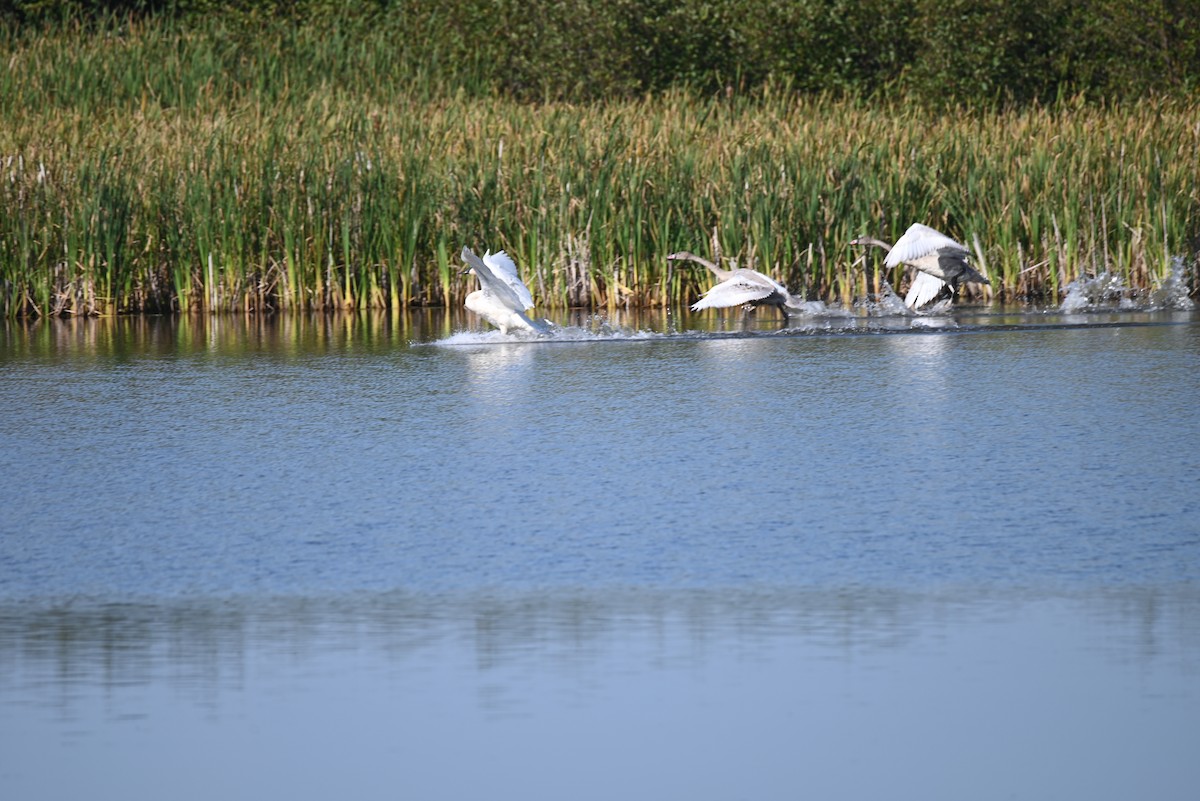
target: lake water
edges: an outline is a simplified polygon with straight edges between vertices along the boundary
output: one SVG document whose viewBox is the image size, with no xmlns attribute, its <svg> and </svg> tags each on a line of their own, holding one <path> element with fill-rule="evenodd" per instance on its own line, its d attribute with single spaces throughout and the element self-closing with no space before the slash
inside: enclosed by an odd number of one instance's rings
<svg viewBox="0 0 1200 801">
<path fill-rule="evenodd" d="M 812 317 L 780 330 L 773 319 L 653 314 L 570 317 L 552 338 L 530 341 L 483 332 L 463 315 L 43 321 L 5 326 L 0 344 L 0 797 L 15 799 L 730 799 L 1194 799 L 1200 778 L 1200 313 L 1134 310 L 1070 314 L 962 308 L 951 317 Z"/>
</svg>

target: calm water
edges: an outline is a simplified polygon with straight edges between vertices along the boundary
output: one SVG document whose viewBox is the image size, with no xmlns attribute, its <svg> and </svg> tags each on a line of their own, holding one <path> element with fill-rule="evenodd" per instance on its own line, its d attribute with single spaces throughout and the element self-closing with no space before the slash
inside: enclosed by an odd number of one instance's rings
<svg viewBox="0 0 1200 801">
<path fill-rule="evenodd" d="M 1200 779 L 1200 316 L 1195 313 L 1030 314 L 962 310 L 952 319 L 815 318 L 794 327 L 684 316 L 576 319 L 549 342 L 467 332 L 473 321 L 451 317 L 71 321 L 5 328 L 0 345 L 0 798 L 826 799 L 1193 798 Z"/>
</svg>

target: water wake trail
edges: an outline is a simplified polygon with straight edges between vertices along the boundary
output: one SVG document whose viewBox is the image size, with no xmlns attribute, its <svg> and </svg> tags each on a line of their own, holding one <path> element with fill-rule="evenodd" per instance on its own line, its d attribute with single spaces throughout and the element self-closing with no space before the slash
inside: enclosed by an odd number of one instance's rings
<svg viewBox="0 0 1200 801">
<path fill-rule="evenodd" d="M 550 333 L 539 335 L 521 331 L 504 334 L 497 330 L 456 332 L 439 340 L 419 344 L 453 348 L 478 348 L 501 346 L 603 342 L 637 342 L 821 336 L 858 336 L 914 334 L 982 333 L 1021 330 L 1047 330 L 1065 328 L 1104 328 L 1186 324 L 1195 305 L 1185 295 L 1172 297 L 1173 307 L 1126 299 L 1116 305 L 1065 305 L 1055 308 L 996 309 L 972 306 L 949 307 L 915 314 L 906 308 L 901 313 L 885 302 L 848 310 L 840 307 L 824 308 L 825 314 L 796 315 L 786 322 L 754 317 L 719 329 L 700 327 L 678 327 L 675 320 L 665 331 L 618 325 L 599 315 L 578 325 L 552 325 Z"/>
<path fill-rule="evenodd" d="M 633 329 L 627 329 L 605 325 L 597 327 L 561 326 L 554 325 L 548 334 L 536 335 L 523 331 L 504 334 L 497 330 L 479 331 L 461 331 L 429 344 L 451 347 L 549 343 L 608 341 L 643 341 L 670 337 L 675 332 L 657 332 Z"/>
</svg>

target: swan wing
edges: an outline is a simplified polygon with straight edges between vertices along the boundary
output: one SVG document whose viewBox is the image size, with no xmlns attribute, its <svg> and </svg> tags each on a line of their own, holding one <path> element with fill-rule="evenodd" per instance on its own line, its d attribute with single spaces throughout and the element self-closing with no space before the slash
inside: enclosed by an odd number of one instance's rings
<svg viewBox="0 0 1200 801">
<path fill-rule="evenodd" d="M 912 262 L 944 248 L 955 249 L 965 254 L 969 253 L 966 248 L 954 240 L 932 228 L 915 222 L 894 245 L 886 257 L 885 264 L 888 268 L 893 268 L 903 263 Z"/>
<path fill-rule="evenodd" d="M 784 286 L 768 276 L 756 270 L 748 268 L 739 268 L 733 271 L 732 278 L 750 283 L 760 285 L 778 293 L 785 298 L 789 297 L 789 293 Z"/>
<path fill-rule="evenodd" d="M 547 322 L 537 319 L 532 319 L 522 312 L 514 312 L 510 321 L 512 325 L 537 334 L 549 334 L 551 329 Z"/>
<path fill-rule="evenodd" d="M 533 309 L 534 305 L 531 293 L 519 276 L 516 264 L 504 250 L 494 253 L 485 252 L 482 259 L 502 281 L 508 284 L 524 304 L 523 310 Z"/>
<path fill-rule="evenodd" d="M 945 283 L 940 279 L 926 272 L 918 270 L 910 287 L 904 299 L 905 305 L 913 310 L 926 304 L 938 295 Z"/>
<path fill-rule="evenodd" d="M 517 276 L 517 268 L 515 263 L 509 255 L 503 250 L 493 253 L 489 250 L 483 255 L 482 259 L 496 274 L 505 274 L 513 276 Z"/>
<path fill-rule="evenodd" d="M 772 286 L 750 281 L 740 277 L 735 277 L 718 284 L 709 289 L 698 302 L 694 304 L 691 308 L 698 311 L 706 308 L 720 308 L 738 306 L 763 300 L 776 293 Z"/>
<path fill-rule="evenodd" d="M 514 290 L 509 282 L 502 277 L 486 262 L 465 246 L 461 254 L 462 259 L 473 269 L 480 283 L 482 289 L 494 302 L 512 311 L 523 311 L 533 305 L 526 306 L 524 299 Z"/>
</svg>

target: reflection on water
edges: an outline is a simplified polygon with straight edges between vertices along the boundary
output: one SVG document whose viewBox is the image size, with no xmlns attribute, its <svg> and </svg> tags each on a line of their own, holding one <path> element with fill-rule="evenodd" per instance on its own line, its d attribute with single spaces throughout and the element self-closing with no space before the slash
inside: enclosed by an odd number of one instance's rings
<svg viewBox="0 0 1200 801">
<path fill-rule="evenodd" d="M 111 602 L 85 599 L 0 605 L 0 698 L 8 702 L 24 694 L 59 693 L 68 707 L 75 689 L 96 686 L 112 689 L 161 680 L 189 694 L 239 692 L 246 664 L 258 655 L 278 653 L 301 662 L 332 651 L 356 651 L 401 670 L 405 662 L 420 666 L 423 652 L 449 647 L 480 673 L 506 665 L 558 669 L 600 660 L 605 651 L 619 652 L 638 671 L 712 648 L 756 648 L 776 639 L 799 640 L 836 661 L 852 661 L 870 653 L 919 648 L 918 643 L 973 618 L 1000 620 L 1038 608 L 1079 608 L 1100 661 L 1116 659 L 1149 668 L 1166 658 L 1185 674 L 1200 678 L 1200 587 L 1172 589 L 1121 588 L 1082 594 L 1007 593 L 947 591 L 932 593 L 862 588 L 829 590 L 653 591 L 425 596 L 396 593 L 317 598 L 196 599 L 165 603 Z M 637 639 L 652 652 L 629 653 L 629 644 Z"/>
<path fill-rule="evenodd" d="M 355 798 L 392 798 L 400 785 L 413 797 L 472 797 L 494 793 L 531 798 L 687 797 L 700 799 L 825 797 L 1002 798 L 1021 796 L 1185 799 L 1200 776 L 1194 757 L 1200 718 L 1200 592 L 1191 587 L 1051 595 L 948 591 L 929 593 L 863 589 L 515 594 L 427 597 L 398 594 L 127 604 L 81 601 L 0 607 L 0 741 L 6 798 L 153 797 L 151 787 L 175 797 L 202 798 L 263 785 L 292 798 L 326 798 L 331 775 Z"/>
<path fill-rule="evenodd" d="M 511 401 L 510 393 L 524 390 L 535 391 L 536 387 L 531 378 L 531 365 L 535 350 L 527 346 L 502 344 L 465 349 L 465 357 L 469 373 L 467 386 L 482 404 L 503 404 Z"/>
<path fill-rule="evenodd" d="M 502 336 L 462 309 L 405 309 L 392 312 L 367 311 L 339 314 L 156 316 L 2 321 L 0 359 L 67 357 L 74 362 L 89 356 L 118 359 L 200 356 L 208 355 L 230 358 L 257 352 L 282 357 L 331 353 L 364 354 L 380 353 L 418 343 L 443 342 L 493 349 L 507 343 L 515 353 L 531 342 L 521 335 Z M 833 309 L 825 314 L 796 316 L 782 329 L 777 319 L 762 319 L 756 315 L 722 315 L 663 309 L 613 310 L 597 313 L 572 310 L 561 313 L 557 332 L 539 342 L 572 342 L 653 337 L 748 337 L 833 336 L 847 334 L 945 333 L 1005 329 L 1184 323 L 1195 318 L 1189 311 L 1099 310 L 1087 314 L 966 306 L 947 314 L 925 317 L 868 315 Z"/>
<path fill-rule="evenodd" d="M 409 343 L 442 340 L 461 332 L 485 330 L 463 309 L 407 309 L 389 313 L 370 311 L 339 314 L 315 314 L 111 317 L 107 318 L 75 318 L 1 322 L 0 353 L 1 358 L 102 357 L 106 358 L 214 356 L 232 357 L 252 353 L 267 353 L 278 356 L 318 355 L 326 353 L 375 353 L 406 347 Z M 597 317 L 570 313 L 565 318 L 573 327 L 602 334 L 607 331 L 669 330 L 671 323 L 666 311 L 646 310 Z M 506 341 L 497 334 L 489 340 L 492 345 Z"/>
<path fill-rule="evenodd" d="M 470 327 L 465 313 L 459 310 L 431 309 L 387 313 L 371 312 L 336 314 L 145 316 L 131 317 L 50 319 L 27 322 L 3 321 L 5 336 L 0 337 L 0 358 L 67 358 L 74 362 L 90 356 L 115 359 L 211 357 L 232 358 L 260 352 L 281 358 L 337 353 L 356 354 L 378 353 L 407 346 L 410 342 L 442 339 Z"/>
</svg>

